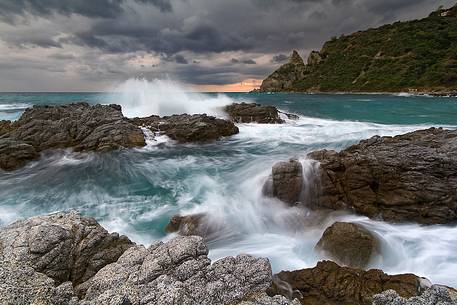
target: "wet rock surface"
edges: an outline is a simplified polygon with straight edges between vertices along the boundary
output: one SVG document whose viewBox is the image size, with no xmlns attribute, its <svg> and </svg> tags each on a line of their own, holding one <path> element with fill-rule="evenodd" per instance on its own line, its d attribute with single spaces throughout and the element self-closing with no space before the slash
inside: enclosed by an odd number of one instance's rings
<svg viewBox="0 0 457 305">
<path fill-rule="evenodd" d="M 183 114 L 179 115 L 175 115 L 162 117 L 156 116 L 152 116 L 144 118 L 135 118 L 130 121 L 135 125 L 149 128 L 152 132 L 165 134 L 172 139 L 182 143 L 197 142 L 207 142 L 230 136 L 239 133 L 238 128 L 231 122 L 203 114 L 187 115 L 189 114 Z"/>
<path fill-rule="evenodd" d="M 0 128 L 1 136 L 0 152 L 7 153 L 12 161 L 6 163 L 1 161 L 0 168 L 10 170 L 22 166 L 25 160 L 37 158 L 30 147 L 31 145 L 36 153 L 48 149 L 73 148 L 77 151 L 103 151 L 121 148 L 140 147 L 145 145 L 144 136 L 141 130 L 122 115 L 121 107 L 117 105 L 99 105 L 91 106 L 85 102 L 59 106 L 36 106 L 27 109 L 18 120 L 9 125 L 3 122 Z"/>
<path fill-rule="evenodd" d="M 265 184 L 263 188 L 263 193 L 268 196 L 275 197 L 289 204 L 293 204 L 299 201 L 304 185 L 304 181 L 302 164 L 298 160 L 292 159 L 288 161 L 276 163 L 272 168 L 272 172 Z"/>
<path fill-rule="evenodd" d="M 275 124 L 280 124 L 285 122 L 280 118 L 278 109 L 273 106 L 267 106 L 254 103 L 246 103 L 236 103 L 226 106 L 224 109 L 228 114 L 231 120 L 237 123 L 252 123 Z"/>
<path fill-rule="evenodd" d="M 374 255 L 376 255 L 378 251 L 378 242 L 375 236 L 361 226 L 353 223 L 337 222 L 326 229 L 316 246 L 316 249 L 323 252 L 338 263 L 347 266 L 362 268 L 366 267 Z"/>
<path fill-rule="evenodd" d="M 419 295 L 422 291 L 421 284 L 421 279 L 412 274 L 388 275 L 380 270 L 374 269 L 366 271 L 361 269 L 346 267 L 342 267 L 331 261 L 323 261 L 318 263 L 316 267 L 294 271 L 283 271 L 276 275 L 275 282 L 268 291 L 268 295 L 275 295 L 280 294 L 286 296 L 290 296 L 292 291 L 296 295 L 300 295 L 299 299 L 302 305 L 341 305 L 350 304 L 371 305 L 374 295 L 390 289 L 395 290 L 401 297 L 410 297 Z M 284 286 L 284 282 L 288 284 Z"/>
<path fill-rule="evenodd" d="M 438 128 L 431 128 L 393 137 L 375 137 L 363 141 L 340 152 L 323 150 L 310 153 L 310 157 L 320 162 L 320 178 L 318 206 L 334 209 L 352 209 L 361 214 L 371 217 L 395 222 L 404 221 L 413 221 L 426 224 L 448 223 L 457 221 L 457 158 L 457 131 Z"/>
<path fill-rule="evenodd" d="M 45 274 L 59 284 L 69 281 L 76 286 L 87 280 L 106 265 L 116 261 L 124 251 L 134 245 L 129 239 L 116 233 L 109 233 L 92 218 L 82 216 L 76 212 L 58 213 L 45 216 L 40 216 L 18 221 L 0 230 L 0 260 L 14 263 L 23 266 L 31 266 L 35 271 Z"/>
<path fill-rule="evenodd" d="M 389 290 L 382 293 L 378 294 L 373 297 L 373 305 L 453 305 L 457 304 L 457 291 L 443 286 L 434 285 L 428 289 L 423 293 L 419 296 L 408 298 L 404 298 L 400 296 L 397 292 L 393 290 Z"/>
</svg>

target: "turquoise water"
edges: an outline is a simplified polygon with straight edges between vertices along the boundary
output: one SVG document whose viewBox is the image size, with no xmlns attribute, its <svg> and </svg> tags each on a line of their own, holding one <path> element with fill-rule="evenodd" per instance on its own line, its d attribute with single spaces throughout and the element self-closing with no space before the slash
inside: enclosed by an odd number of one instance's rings
<svg viewBox="0 0 457 305">
<path fill-rule="evenodd" d="M 0 119 L 17 119 L 25 108 L 37 104 L 60 104 L 79 101 L 91 103 L 122 103 L 125 114 L 139 110 L 145 115 L 150 115 L 149 109 L 161 109 L 173 101 L 173 109 L 189 110 L 189 105 L 199 104 L 198 109 L 207 109 L 209 113 L 219 114 L 210 105 L 244 101 L 272 105 L 300 116 L 298 121 L 289 120 L 282 125 L 239 124 L 240 134 L 211 144 L 193 145 L 178 145 L 164 137 L 149 139 L 146 148 L 99 154 L 74 153 L 70 150 L 45 152 L 39 160 L 13 172 L 0 172 L 0 225 L 5 225 L 19 218 L 69 209 L 78 209 L 84 214 L 96 217 L 107 229 L 125 234 L 137 242 L 148 244 L 155 240 L 168 238 L 163 229 L 172 215 L 202 212 L 208 213 L 210 219 L 224 227 L 224 235 L 210 242 L 210 256 L 214 259 L 228 255 L 246 253 L 269 257 L 275 271 L 310 267 L 323 257 L 313 250 L 324 229 L 335 220 L 348 220 L 361 223 L 382 237 L 382 257 L 372 262 L 372 266 L 391 273 L 412 272 L 443 284 L 457 286 L 457 228 L 453 226 L 437 226 L 423 227 L 413 224 L 395 225 L 376 222 L 360 216 L 341 213 L 323 215 L 297 208 L 290 208 L 277 201 L 262 196 L 261 188 L 275 162 L 296 156 L 301 159 L 306 171 L 312 171 L 312 163 L 305 158 L 308 152 L 323 148 L 340 150 L 360 140 L 376 135 L 394 135 L 433 126 L 457 128 L 457 98 L 404 97 L 389 95 L 312 95 L 290 94 L 187 94 L 181 92 L 178 96 L 156 95 L 137 103 L 115 94 L 89 93 L 0 93 Z M 150 102 L 154 107 L 144 107 Z"/>
</svg>

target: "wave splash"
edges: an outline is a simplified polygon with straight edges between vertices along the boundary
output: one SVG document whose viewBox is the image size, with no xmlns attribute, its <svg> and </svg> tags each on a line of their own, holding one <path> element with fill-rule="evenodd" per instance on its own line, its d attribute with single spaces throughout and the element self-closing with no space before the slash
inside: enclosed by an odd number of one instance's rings
<svg viewBox="0 0 457 305">
<path fill-rule="evenodd" d="M 116 87 L 113 91 L 112 100 L 123 107 L 123 112 L 126 117 L 143 117 L 153 115 L 157 115 L 162 116 L 187 113 L 188 114 L 200 114 L 204 113 L 219 117 L 224 117 L 223 107 L 232 103 L 233 100 L 222 94 L 212 95 L 190 92 L 184 87 L 178 83 L 170 80 L 163 80 L 157 79 L 150 81 L 146 79 L 129 79 Z"/>
</svg>

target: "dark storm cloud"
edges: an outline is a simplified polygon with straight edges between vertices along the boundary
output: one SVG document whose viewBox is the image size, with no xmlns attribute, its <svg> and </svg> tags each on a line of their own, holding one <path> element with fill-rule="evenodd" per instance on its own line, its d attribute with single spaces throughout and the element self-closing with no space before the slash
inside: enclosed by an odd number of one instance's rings
<svg viewBox="0 0 457 305">
<path fill-rule="evenodd" d="M 56 13 L 65 15 L 76 14 L 88 17 L 109 18 L 114 18 L 124 13 L 124 9 L 123 5 L 126 0 L 98 0 L 94 1 L 82 0 L 0 0 L 0 16 L 4 21 L 13 22 L 16 16 L 23 16 L 28 13 L 28 14 L 40 16 L 48 16 Z M 150 4 L 158 8 L 163 12 L 167 11 L 168 12 L 172 11 L 171 3 L 167 0 L 134 0 L 137 2 L 145 4 Z"/>
<path fill-rule="evenodd" d="M 282 63 L 288 60 L 289 58 L 290 57 L 284 54 L 278 54 L 273 56 L 272 61 L 274 63 Z"/>
</svg>

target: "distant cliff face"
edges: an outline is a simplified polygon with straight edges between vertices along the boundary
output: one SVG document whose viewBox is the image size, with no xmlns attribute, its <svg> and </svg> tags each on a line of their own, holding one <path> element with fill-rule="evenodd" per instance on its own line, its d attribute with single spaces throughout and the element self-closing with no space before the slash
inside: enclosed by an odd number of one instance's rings
<svg viewBox="0 0 457 305">
<path fill-rule="evenodd" d="M 295 50 L 290 62 L 282 66 L 262 82 L 261 91 L 337 92 L 335 91 L 365 92 L 433 91 L 438 92 L 457 91 L 457 5 L 449 9 L 440 9 L 430 14 L 427 18 L 405 22 L 397 22 L 393 24 L 354 33 L 350 35 L 332 39 L 324 44 L 320 52 L 312 51 L 305 66 Z"/>
</svg>

